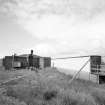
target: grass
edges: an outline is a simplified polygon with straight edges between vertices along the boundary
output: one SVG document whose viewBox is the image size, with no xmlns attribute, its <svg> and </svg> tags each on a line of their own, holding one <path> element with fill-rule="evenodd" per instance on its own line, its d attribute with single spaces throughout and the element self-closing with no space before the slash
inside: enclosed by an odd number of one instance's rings
<svg viewBox="0 0 105 105">
<path fill-rule="evenodd" d="M 100 86 L 91 82 L 83 80 L 77 79 L 79 80 L 73 80 L 75 81 L 71 84 L 69 84 L 69 82 L 71 78 L 71 76 L 67 75 L 64 74 L 59 72 L 55 69 L 47 69 L 42 71 L 41 71 L 38 73 L 32 72 L 32 75 L 20 80 L 16 81 L 16 85 L 15 83 L 12 84 L 11 82 L 6 88 L 6 93 L 1 95 L 0 96 L 0 105 L 105 105 L 105 87 L 104 85 Z M 11 101 L 15 102 L 12 104 L 8 104 L 8 102 L 13 102 Z M 6 100 L 4 104 L 2 100 Z"/>
<path fill-rule="evenodd" d="M 27 105 L 23 102 L 21 102 L 17 99 L 11 98 L 6 96 L 0 95 L 0 105 Z"/>
</svg>

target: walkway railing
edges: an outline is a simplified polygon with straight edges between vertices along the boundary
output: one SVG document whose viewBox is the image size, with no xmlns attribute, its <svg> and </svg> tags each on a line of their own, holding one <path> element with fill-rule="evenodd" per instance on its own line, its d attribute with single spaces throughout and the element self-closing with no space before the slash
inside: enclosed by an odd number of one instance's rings
<svg viewBox="0 0 105 105">
<path fill-rule="evenodd" d="M 91 68 L 91 73 L 101 73 L 99 72 L 105 73 L 105 64 L 97 65 L 93 65 L 92 63 Z"/>
</svg>

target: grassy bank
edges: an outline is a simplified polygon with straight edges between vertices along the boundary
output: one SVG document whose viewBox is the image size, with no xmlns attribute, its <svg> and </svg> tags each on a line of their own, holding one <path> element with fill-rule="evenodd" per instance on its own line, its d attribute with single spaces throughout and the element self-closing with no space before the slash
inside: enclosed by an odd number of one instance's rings
<svg viewBox="0 0 105 105">
<path fill-rule="evenodd" d="M 100 86 L 89 81 L 80 80 L 76 80 L 71 84 L 69 84 L 69 82 L 71 78 L 71 76 L 67 75 L 64 74 L 59 72 L 55 69 L 48 69 L 44 70 L 39 72 L 40 73 L 32 72 L 31 76 L 28 76 L 23 79 L 17 80 L 11 82 L 16 82 L 15 84 L 11 83 L 6 86 L 6 92 L 2 93 L 0 96 L 0 105 L 104 105 L 105 103 L 105 90 L 104 85 L 102 86 Z M 5 100 L 5 104 L 4 102 Z"/>
</svg>

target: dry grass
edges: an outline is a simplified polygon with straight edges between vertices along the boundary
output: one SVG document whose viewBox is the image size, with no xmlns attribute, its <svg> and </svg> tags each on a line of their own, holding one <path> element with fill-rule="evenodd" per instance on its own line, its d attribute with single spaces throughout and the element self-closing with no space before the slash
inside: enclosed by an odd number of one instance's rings
<svg viewBox="0 0 105 105">
<path fill-rule="evenodd" d="M 71 77 L 59 72 L 54 69 L 46 69 L 48 70 L 41 71 L 37 74 L 32 72 L 31 78 L 30 76 L 29 76 L 21 80 L 15 81 L 18 83 L 13 85 L 12 84 L 7 87 L 6 95 L 5 93 L 4 97 L 11 99 L 13 99 L 13 103 L 16 99 L 16 102 L 14 105 L 17 105 L 17 104 L 16 103 L 19 103 L 18 105 L 52 105 L 105 105 L 105 91 L 104 86 L 99 86 L 88 81 L 80 80 L 76 80 L 72 83 L 74 84 L 69 84 Z M 13 104 L 2 104 L 4 102 L 0 101 L 0 104 L 0 105 L 11 105 Z M 0 97 L 0 98 L 2 101 L 2 97 Z M 8 103 L 8 100 L 7 101 Z M 18 99 L 18 102 L 17 101 Z M 22 104 L 21 103 L 22 101 Z M 23 103 L 24 101 L 24 104 Z"/>
<path fill-rule="evenodd" d="M 11 98 L 6 96 L 0 95 L 0 105 L 27 105 L 23 102 L 21 102 L 17 99 Z"/>
</svg>

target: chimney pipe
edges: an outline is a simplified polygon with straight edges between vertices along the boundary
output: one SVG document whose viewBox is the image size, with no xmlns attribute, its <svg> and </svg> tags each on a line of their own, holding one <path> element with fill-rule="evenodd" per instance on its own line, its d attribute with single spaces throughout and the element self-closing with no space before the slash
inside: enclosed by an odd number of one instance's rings
<svg viewBox="0 0 105 105">
<path fill-rule="evenodd" d="M 33 55 L 33 50 L 31 50 L 31 55 Z"/>
</svg>

